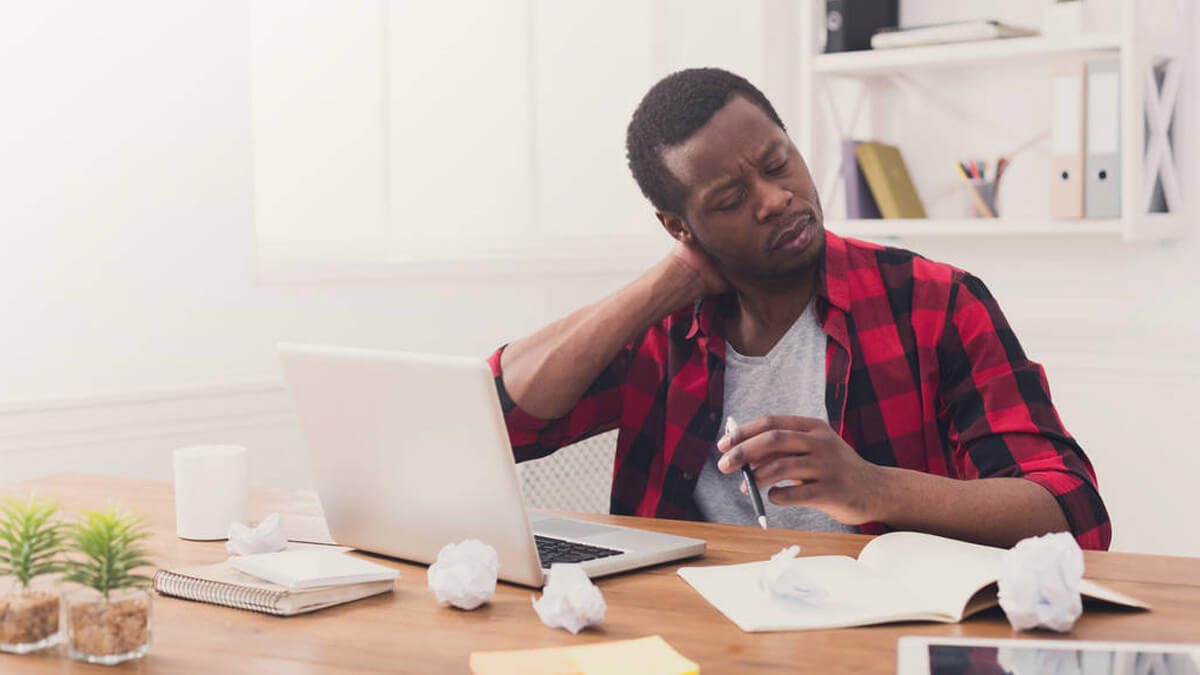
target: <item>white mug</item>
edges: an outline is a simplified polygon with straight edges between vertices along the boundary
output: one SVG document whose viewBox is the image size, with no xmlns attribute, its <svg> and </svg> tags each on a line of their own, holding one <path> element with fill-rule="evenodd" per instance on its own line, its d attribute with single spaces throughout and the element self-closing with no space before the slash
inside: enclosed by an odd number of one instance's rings
<svg viewBox="0 0 1200 675">
<path fill-rule="evenodd" d="M 173 454 L 176 525 L 177 536 L 184 539 L 201 540 L 219 540 L 227 538 L 230 525 L 235 522 L 246 524 L 248 491 L 246 447 L 234 445 L 201 445 L 176 449 Z"/>
</svg>

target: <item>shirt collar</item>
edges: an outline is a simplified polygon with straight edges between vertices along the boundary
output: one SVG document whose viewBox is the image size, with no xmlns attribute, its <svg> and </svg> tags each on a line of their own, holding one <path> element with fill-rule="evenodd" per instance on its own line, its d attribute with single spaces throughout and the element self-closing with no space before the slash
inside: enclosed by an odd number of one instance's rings
<svg viewBox="0 0 1200 675">
<path fill-rule="evenodd" d="M 848 283 L 848 259 L 845 241 L 840 237 L 826 230 L 825 235 L 825 249 L 821 267 L 818 271 L 815 296 L 846 312 L 850 310 Z M 698 335 L 707 336 L 711 334 L 723 296 L 707 296 L 696 300 L 693 309 L 693 321 L 684 339 L 692 339 Z"/>
<path fill-rule="evenodd" d="M 848 253 L 845 240 L 833 233 L 825 230 L 825 249 L 822 269 L 818 272 L 817 285 L 815 293 L 816 297 L 824 298 L 827 302 L 845 312 L 849 312 L 850 308 L 848 275 L 849 271 Z"/>
<path fill-rule="evenodd" d="M 717 310 L 720 305 L 720 296 L 705 296 L 696 300 L 693 309 L 693 318 L 691 326 L 684 339 L 691 340 L 699 334 L 705 336 L 710 335 Z"/>
</svg>

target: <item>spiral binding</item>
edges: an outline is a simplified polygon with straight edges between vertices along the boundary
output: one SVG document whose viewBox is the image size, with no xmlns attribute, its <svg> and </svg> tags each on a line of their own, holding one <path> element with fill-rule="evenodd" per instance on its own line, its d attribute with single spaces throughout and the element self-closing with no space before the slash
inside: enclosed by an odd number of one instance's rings
<svg viewBox="0 0 1200 675">
<path fill-rule="evenodd" d="M 244 586 L 198 578 L 159 569 L 154 578 L 154 587 L 159 593 L 207 603 L 283 616 L 283 611 L 279 606 L 279 601 L 289 593 L 284 591 Z"/>
</svg>

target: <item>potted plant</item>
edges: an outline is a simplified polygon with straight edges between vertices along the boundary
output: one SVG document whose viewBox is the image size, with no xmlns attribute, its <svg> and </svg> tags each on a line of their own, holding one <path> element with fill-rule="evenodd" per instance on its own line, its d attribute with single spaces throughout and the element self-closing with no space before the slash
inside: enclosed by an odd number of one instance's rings
<svg viewBox="0 0 1200 675">
<path fill-rule="evenodd" d="M 0 650 L 24 654 L 53 645 L 61 641 L 59 626 L 60 602 L 56 574 L 62 571 L 63 527 L 54 517 L 59 508 L 57 504 L 32 494 L 24 501 L 9 497 L 0 502 L 0 574 L 8 587 L 0 598 Z"/>
<path fill-rule="evenodd" d="M 151 577 L 135 573 L 137 569 L 151 564 L 141 543 L 150 535 L 139 516 L 111 505 L 106 511 L 84 511 L 81 520 L 69 527 L 69 549 L 76 557 L 67 561 L 65 580 L 85 586 L 64 594 L 68 655 L 73 659 L 106 665 L 112 665 L 144 656 L 150 649 L 152 596 L 150 591 Z"/>
</svg>

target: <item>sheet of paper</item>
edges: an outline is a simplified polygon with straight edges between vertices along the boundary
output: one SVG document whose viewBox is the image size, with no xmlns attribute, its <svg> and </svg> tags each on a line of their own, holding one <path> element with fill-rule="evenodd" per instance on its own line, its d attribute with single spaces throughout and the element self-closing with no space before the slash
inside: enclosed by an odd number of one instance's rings
<svg viewBox="0 0 1200 675">
<path fill-rule="evenodd" d="M 1006 550 L 923 533 L 900 531 L 880 535 L 867 544 L 858 556 L 859 563 L 893 579 L 896 585 L 922 589 L 923 607 L 950 615 L 958 615 L 972 596 L 979 590 L 995 582 L 999 576 L 1004 563 Z"/>
<path fill-rule="evenodd" d="M 660 636 L 656 635 L 645 638 L 587 645 L 569 649 L 568 656 L 580 673 L 587 675 L 699 675 L 699 665 L 682 656 Z"/>
<path fill-rule="evenodd" d="M 319 549 L 315 550 L 294 550 L 233 557 L 229 558 L 230 565 L 242 572 L 295 589 L 331 585 L 342 585 L 395 579 L 398 570 L 343 553 Z"/>
<path fill-rule="evenodd" d="M 760 580 L 766 561 L 736 565 L 681 568 L 678 573 L 714 606 L 742 629 L 749 632 L 830 628 L 870 624 L 921 616 L 922 599 L 912 590 L 898 586 L 889 578 L 859 564 L 855 559 L 844 556 L 811 556 L 795 561 L 813 579 L 814 593 L 806 601 L 773 596 L 761 586 Z"/>
<path fill-rule="evenodd" d="M 699 666 L 677 652 L 660 635 L 636 639 L 595 643 L 574 647 L 476 652 L 470 655 L 470 668 L 477 675 L 699 675 Z"/>
<path fill-rule="evenodd" d="M 568 656 L 571 647 L 475 652 L 469 656 L 469 666 L 473 675 L 575 675 L 579 672 Z"/>
</svg>

